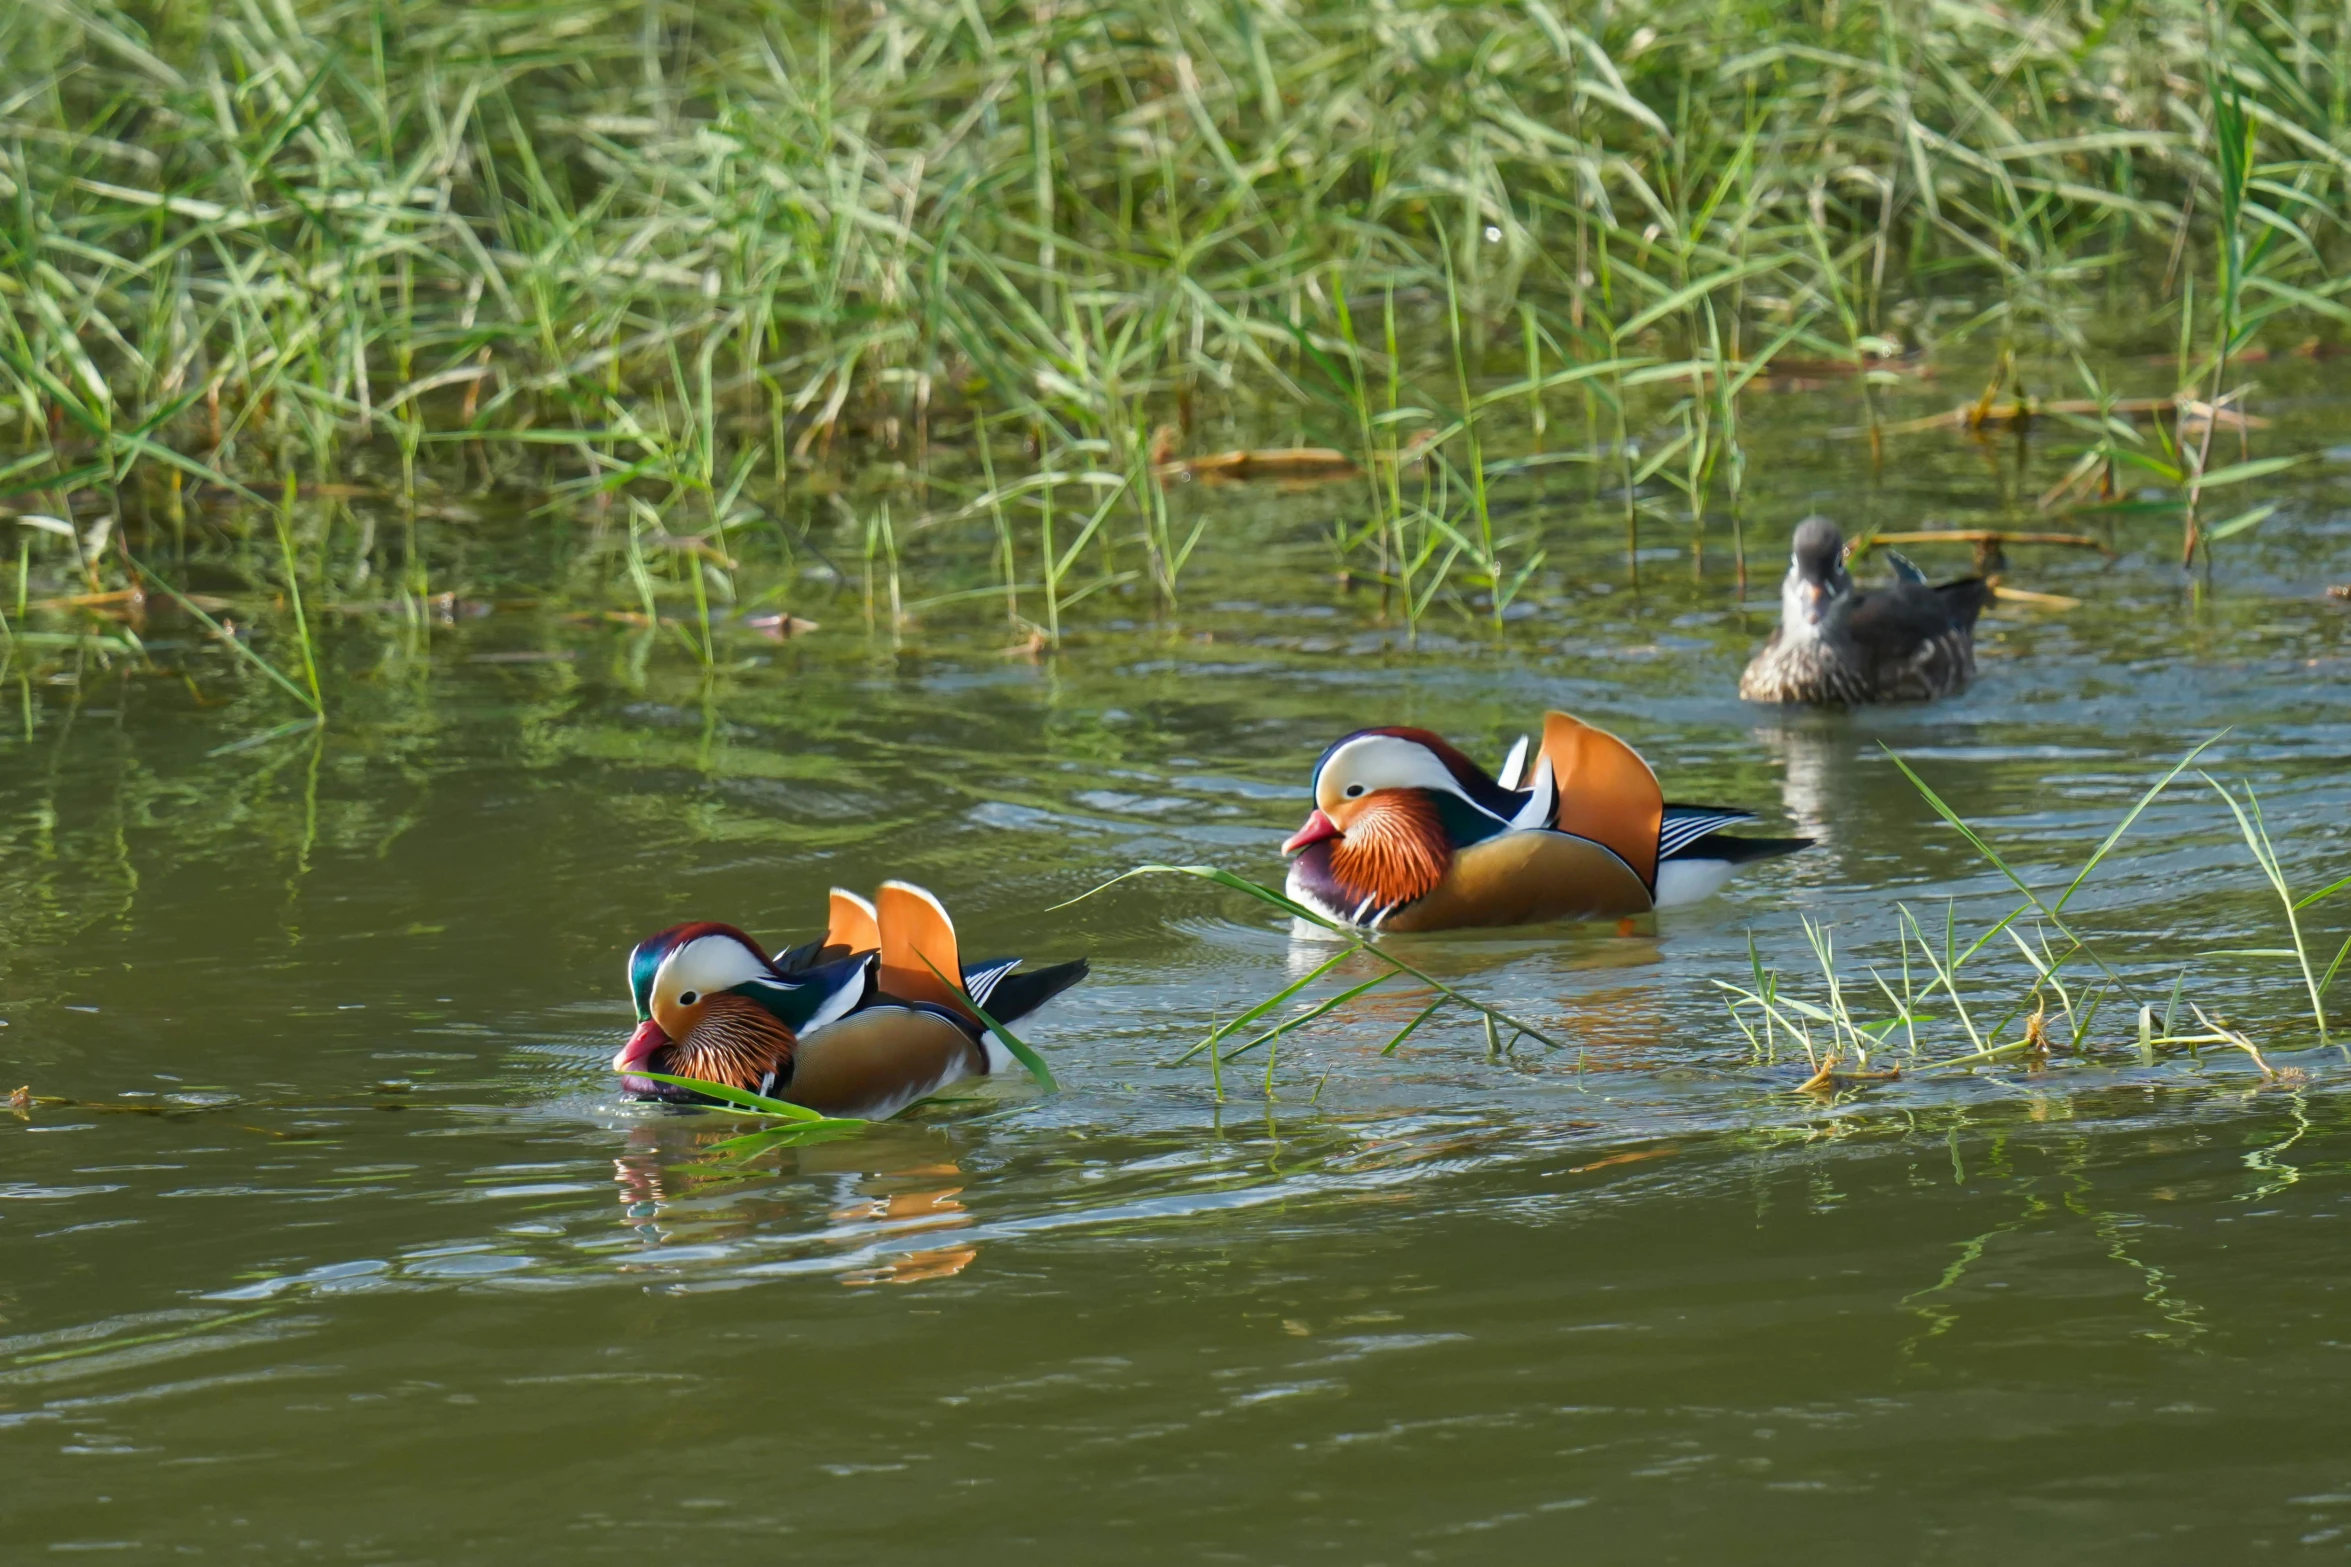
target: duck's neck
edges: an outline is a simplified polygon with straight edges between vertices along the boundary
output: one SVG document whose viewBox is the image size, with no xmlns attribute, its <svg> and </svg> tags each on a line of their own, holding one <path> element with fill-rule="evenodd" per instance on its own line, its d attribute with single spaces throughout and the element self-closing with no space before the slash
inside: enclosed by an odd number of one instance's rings
<svg viewBox="0 0 2351 1567">
<path fill-rule="evenodd" d="M 1783 581 L 1780 641 L 1783 647 L 1793 651 L 1818 645 L 1825 640 L 1829 613 L 1835 602 L 1834 594 L 1815 609 L 1811 595 L 1811 586 L 1799 571 L 1791 570 Z"/>
</svg>

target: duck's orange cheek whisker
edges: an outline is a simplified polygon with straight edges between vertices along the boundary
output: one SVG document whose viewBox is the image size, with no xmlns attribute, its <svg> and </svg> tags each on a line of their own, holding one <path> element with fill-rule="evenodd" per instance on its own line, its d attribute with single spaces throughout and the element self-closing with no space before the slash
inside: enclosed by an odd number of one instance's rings
<svg viewBox="0 0 2351 1567">
<path fill-rule="evenodd" d="M 1282 844 L 1282 852 L 1286 855 L 1295 854 L 1315 844 L 1344 836 L 1342 831 L 1326 813 L 1318 808 L 1313 810 L 1306 822 Z"/>
</svg>

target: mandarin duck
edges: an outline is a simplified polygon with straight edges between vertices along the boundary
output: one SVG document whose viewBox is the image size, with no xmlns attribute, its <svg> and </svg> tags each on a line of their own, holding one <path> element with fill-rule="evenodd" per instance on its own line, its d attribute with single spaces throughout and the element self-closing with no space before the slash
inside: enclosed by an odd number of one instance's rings
<svg viewBox="0 0 2351 1567">
<path fill-rule="evenodd" d="M 1928 700 L 1960 692 L 1975 677 L 1973 626 L 1994 589 L 1980 576 L 1932 586 L 1907 559 L 1887 551 L 1897 577 L 1889 586 L 1857 590 L 1844 564 L 1845 543 L 1837 526 L 1817 515 L 1801 522 L 1793 538 L 1790 567 L 1783 584 L 1781 622 L 1741 675 L 1739 696 L 1750 701 L 1845 706 L 1874 702 Z"/>
<path fill-rule="evenodd" d="M 1342 924 L 1396 932 L 1523 924 L 1566 918 L 1626 916 L 1700 900 L 1719 889 L 1737 864 L 1807 848 L 1809 838 L 1735 838 L 1718 830 L 1752 813 L 1715 807 L 1667 804 L 1648 764 L 1623 740 L 1561 712 L 1547 717 L 1532 776 L 1520 787 L 1530 743 L 1522 736 L 1497 779 L 1430 730 L 1398 727 L 1363 729 L 1335 742 L 1318 760 L 1313 779 L 1314 809 L 1282 849 L 1295 858 L 1286 883 L 1289 897 Z"/>
<path fill-rule="evenodd" d="M 639 1075 L 651 1071 L 739 1088 L 836 1116 L 883 1119 L 955 1082 L 1011 1069 L 1016 1060 L 981 1019 L 979 1009 L 1005 1024 L 1027 1015 L 1089 972 L 1085 959 L 1018 973 L 1019 958 L 963 965 L 951 919 L 933 894 L 908 882 L 884 882 L 872 902 L 834 888 L 826 936 L 768 958 L 759 944 L 734 926 L 711 922 L 681 924 L 638 943 L 628 958 L 628 977 L 639 1023 L 612 1063 L 629 1098 L 712 1104 L 710 1097 Z"/>
</svg>

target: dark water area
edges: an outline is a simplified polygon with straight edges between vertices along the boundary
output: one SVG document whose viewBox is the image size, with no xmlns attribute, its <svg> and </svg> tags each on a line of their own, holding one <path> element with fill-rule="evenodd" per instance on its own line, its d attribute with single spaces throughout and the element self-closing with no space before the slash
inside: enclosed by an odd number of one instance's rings
<svg viewBox="0 0 2351 1567">
<path fill-rule="evenodd" d="M 2315 455 L 2273 488 L 2283 510 L 2183 575 L 2175 523 L 2091 523 L 2117 550 L 2013 550 L 2009 581 L 2080 605 L 1996 609 L 1974 691 L 1935 707 L 1786 717 L 1735 700 L 1793 520 L 2027 527 L 2063 456 L 1939 434 L 1903 437 L 1873 469 L 1842 389 L 1764 400 L 1751 435 L 1754 578 L 1741 595 L 1718 518 L 1702 565 L 1654 518 L 1636 591 L 1610 500 L 1574 469 L 1498 496 L 1551 555 L 1499 632 L 1441 606 L 1412 650 L 1320 542 L 1356 493 L 1241 486 L 1178 495 L 1213 519 L 1173 617 L 1113 589 L 1073 612 L 1067 649 L 1023 656 L 990 600 L 961 598 L 869 630 L 860 580 L 830 587 L 778 563 L 771 594 L 822 628 L 778 645 L 732 635 L 709 677 L 668 637 L 571 612 L 632 602 L 565 516 L 433 532 L 435 586 L 519 606 L 445 624 L 322 612 L 327 728 L 233 749 L 297 713 L 162 615 L 147 633 L 157 673 L 19 650 L 0 687 L 0 1086 L 50 1095 L 0 1126 L 0 1556 L 509 1563 L 745 1550 L 827 1561 L 2215 1561 L 2351 1549 L 2348 1070 L 2318 1039 L 2292 962 L 2225 953 L 2281 946 L 2284 922 L 2222 805 L 2192 774 L 2154 804 L 2072 906 L 2134 999 L 2181 991 L 2258 1042 L 2275 1075 L 2230 1048 L 2139 1059 L 2119 992 L 2079 1052 L 1806 1094 L 1802 1051 L 1758 1054 L 1723 1006 L 1758 954 L 1818 994 L 1805 919 L 1829 928 L 1860 1011 L 1884 1017 L 1869 969 L 1895 980 L 1897 904 L 1980 931 L 2014 897 L 1893 767 L 1898 752 L 2037 885 L 2062 885 L 2155 775 L 2212 733 L 2214 776 L 2250 782 L 2298 891 L 2351 872 L 2347 631 L 2342 372 L 2276 366 L 2257 450 Z M 1555 705 L 1625 734 L 1679 798 L 1744 806 L 1821 844 L 1629 935 L 1602 926 L 1411 938 L 1413 960 L 1567 1040 L 1492 1056 L 1475 1022 L 1441 1019 L 1379 1056 L 1419 1001 L 1378 992 L 1225 1072 L 1171 1064 L 1203 1033 L 1322 959 L 1270 912 L 1197 881 L 1146 878 L 1055 908 L 1137 863 L 1209 863 L 1272 882 L 1320 747 L 1363 723 L 1426 723 L 1488 761 Z M 1004 1083 L 832 1143 L 735 1162 L 711 1151 L 740 1121 L 618 1101 L 606 1065 L 630 1020 L 620 958 L 635 939 L 686 916 L 733 920 L 779 944 L 815 933 L 826 888 L 894 876 L 938 890 L 973 954 L 1088 955 L 1095 974 L 1026 1027 L 1065 1092 Z M 909 600 L 985 582 L 982 541 L 908 545 Z M 2007 941 L 1981 959 L 1983 1022 L 2030 988 Z M 2346 920 L 2331 902 L 2304 913 L 2322 964 Z M 1964 548 L 1912 550 L 1938 576 L 1966 568 Z"/>
</svg>

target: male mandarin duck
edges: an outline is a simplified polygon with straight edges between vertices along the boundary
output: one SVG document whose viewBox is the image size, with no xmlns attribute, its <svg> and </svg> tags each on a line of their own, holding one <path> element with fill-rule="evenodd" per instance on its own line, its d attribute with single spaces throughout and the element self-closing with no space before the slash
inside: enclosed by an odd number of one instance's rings
<svg viewBox="0 0 2351 1567">
<path fill-rule="evenodd" d="M 1886 587 L 1857 590 L 1844 564 L 1845 540 L 1833 522 L 1815 515 L 1798 525 L 1782 589 L 1782 620 L 1742 674 L 1738 694 L 1751 701 L 1843 706 L 1874 702 L 1928 700 L 1960 692 L 1975 676 L 1973 628 L 1994 589 L 1980 576 L 1930 586 L 1921 571 L 1900 555 L 1887 551 L 1897 579 Z"/>
<path fill-rule="evenodd" d="M 1290 898 L 1345 924 L 1390 931 L 1417 931 L 1628 915 L 1697 901 L 1719 890 L 1737 864 L 1807 848 L 1809 838 L 1734 838 L 1717 830 L 1751 813 L 1713 807 L 1667 804 L 1647 762 L 1619 738 L 1558 711 L 1547 717 L 1533 775 L 1519 788 L 1529 741 L 1520 739 L 1498 780 L 1436 734 L 1418 728 L 1372 728 L 1347 735 L 1325 751 L 1314 772 L 1314 811 L 1282 847 L 1295 858 L 1286 884 Z"/>
<path fill-rule="evenodd" d="M 647 1070 L 745 1089 L 837 1116 L 882 1119 L 953 1083 L 1015 1067 L 1014 1057 L 979 1018 L 980 1007 L 1005 1024 L 1027 1015 L 1088 973 L 1084 958 L 1022 974 L 1018 958 L 963 966 L 953 925 L 937 898 L 918 886 L 892 880 L 869 901 L 834 888 L 826 937 L 767 958 L 758 944 L 734 926 L 711 922 L 682 924 L 638 943 L 627 962 L 639 1022 L 613 1063 L 628 1097 L 709 1104 L 708 1097 L 638 1075 Z"/>
</svg>

